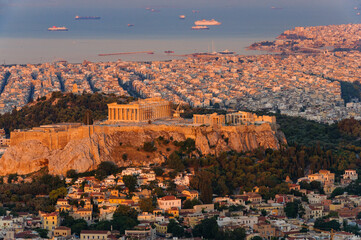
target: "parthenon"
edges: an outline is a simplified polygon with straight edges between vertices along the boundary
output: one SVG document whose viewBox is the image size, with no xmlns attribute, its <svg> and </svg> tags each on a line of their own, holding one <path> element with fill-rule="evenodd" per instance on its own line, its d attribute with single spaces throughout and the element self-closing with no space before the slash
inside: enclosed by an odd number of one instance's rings
<svg viewBox="0 0 361 240">
<path fill-rule="evenodd" d="M 147 98 L 149 99 L 144 99 L 133 102 L 129 104 L 120 104 L 114 103 L 108 104 L 108 121 L 113 122 L 121 121 L 124 122 L 136 122 L 152 120 L 167 118 L 171 117 L 171 111 L 170 102 L 165 100 L 161 98 Z"/>
</svg>

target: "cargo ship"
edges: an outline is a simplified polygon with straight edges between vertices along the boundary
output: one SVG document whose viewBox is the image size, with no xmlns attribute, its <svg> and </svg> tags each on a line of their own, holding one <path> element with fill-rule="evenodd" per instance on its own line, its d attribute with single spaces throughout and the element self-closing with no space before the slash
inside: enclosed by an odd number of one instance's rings
<svg viewBox="0 0 361 240">
<path fill-rule="evenodd" d="M 212 20 L 208 20 L 202 19 L 204 20 L 199 20 L 194 22 L 195 25 L 199 26 L 202 25 L 200 26 L 213 25 L 211 26 L 216 25 L 221 25 L 221 22 L 219 22 L 213 19 Z"/>
<path fill-rule="evenodd" d="M 52 26 L 54 27 L 50 27 L 49 26 L 48 31 L 68 31 L 68 28 L 67 28 L 63 26 L 64 27 L 60 27 Z"/>
<path fill-rule="evenodd" d="M 98 20 L 102 18 L 98 16 L 75 16 L 75 20 Z"/>
<path fill-rule="evenodd" d="M 192 26 L 192 28 L 190 29 L 195 30 L 207 30 L 210 28 L 206 26 Z"/>
<path fill-rule="evenodd" d="M 185 19 L 187 17 L 184 15 L 179 15 L 180 20 L 181 19 Z"/>
</svg>

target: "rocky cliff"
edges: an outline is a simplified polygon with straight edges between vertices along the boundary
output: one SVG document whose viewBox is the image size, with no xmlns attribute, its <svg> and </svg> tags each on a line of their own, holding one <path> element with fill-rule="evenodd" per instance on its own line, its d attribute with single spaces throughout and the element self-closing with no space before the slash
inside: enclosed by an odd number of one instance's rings
<svg viewBox="0 0 361 240">
<path fill-rule="evenodd" d="M 235 150 L 236 151 L 247 151 L 260 147 L 278 149 L 282 143 L 287 143 L 283 133 L 273 130 L 269 124 L 264 124 L 260 126 L 228 126 L 216 128 L 210 127 L 164 126 L 151 125 L 138 127 L 121 127 L 99 126 L 90 128 L 85 126 L 81 127 L 77 130 L 71 130 L 74 136 L 74 131 L 87 132 L 89 135 L 77 135 L 78 137 L 67 137 L 68 141 L 64 142 L 64 147 L 57 149 L 52 148 L 45 140 L 50 133 L 46 132 L 44 136 L 37 138 L 26 138 L 24 134 L 20 136 L 22 140 L 16 139 L 16 144 L 12 145 L 5 153 L 0 160 L 0 174 L 5 175 L 13 173 L 26 174 L 37 171 L 46 166 L 51 174 L 65 174 L 68 170 L 73 169 L 82 172 L 93 169 L 102 161 L 115 161 L 119 166 L 138 165 L 146 163 L 158 163 L 164 161 L 169 153 L 169 145 L 173 146 L 170 142 L 166 152 L 161 146 L 157 145 L 158 150 L 153 153 L 146 153 L 140 150 L 144 143 L 154 140 L 161 136 L 165 139 L 176 141 L 183 141 L 190 137 L 195 140 L 196 148 L 203 154 L 217 154 L 223 151 Z M 125 154 L 127 157 L 120 157 Z"/>
</svg>

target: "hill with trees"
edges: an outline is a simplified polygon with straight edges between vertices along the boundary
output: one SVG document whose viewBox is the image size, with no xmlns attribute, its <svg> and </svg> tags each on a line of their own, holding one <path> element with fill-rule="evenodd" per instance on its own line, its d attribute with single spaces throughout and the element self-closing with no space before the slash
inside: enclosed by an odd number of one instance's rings
<svg viewBox="0 0 361 240">
<path fill-rule="evenodd" d="M 114 102 L 123 103 L 127 103 L 134 100 L 132 97 L 120 97 L 113 94 L 109 95 L 98 93 L 84 93 L 80 95 L 69 93 L 54 92 L 47 97 L 38 98 L 37 100 L 19 109 L 15 109 L 11 112 L 0 115 L 0 128 L 4 128 L 7 133 L 16 129 L 26 129 L 42 125 L 66 122 L 80 122 L 92 124 L 94 121 L 107 119 L 107 113 L 108 115 L 107 104 Z"/>
</svg>

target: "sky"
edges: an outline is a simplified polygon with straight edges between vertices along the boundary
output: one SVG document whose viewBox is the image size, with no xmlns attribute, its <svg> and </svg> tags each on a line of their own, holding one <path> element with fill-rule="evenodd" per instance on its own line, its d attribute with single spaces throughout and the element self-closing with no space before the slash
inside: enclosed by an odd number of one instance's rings
<svg viewBox="0 0 361 240">
<path fill-rule="evenodd" d="M 288 7 L 301 6 L 310 6 L 322 4 L 338 4 L 343 5 L 345 1 L 353 1 L 357 4 L 358 0 L 301 0 L 303 1 L 297 0 L 0 0 L 0 8 L 11 7 L 24 7 L 28 8 L 37 7 L 67 7 L 108 8 L 112 8 L 116 7 L 123 8 L 146 7 L 147 6 L 155 8 L 160 8 L 177 7 L 181 8 L 204 7 L 210 8 L 215 7 L 247 7 L 254 6 L 256 7 L 264 5 L 271 5 Z"/>
</svg>

